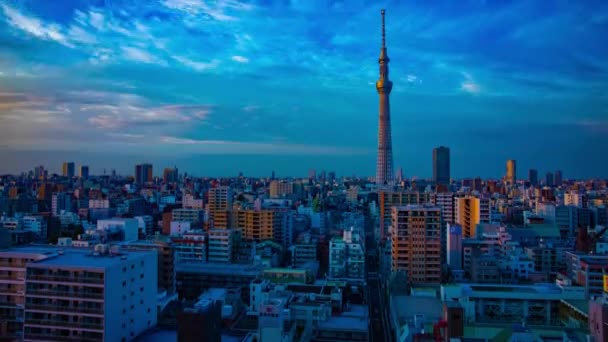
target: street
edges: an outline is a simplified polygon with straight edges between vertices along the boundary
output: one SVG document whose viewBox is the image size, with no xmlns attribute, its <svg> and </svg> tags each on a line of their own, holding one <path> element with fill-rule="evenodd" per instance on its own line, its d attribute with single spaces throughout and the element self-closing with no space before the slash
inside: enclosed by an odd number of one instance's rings
<svg viewBox="0 0 608 342">
<path fill-rule="evenodd" d="M 367 251 L 366 256 L 367 280 L 367 295 L 369 307 L 370 323 L 370 341 L 375 342 L 392 342 L 392 335 L 390 332 L 389 314 L 386 303 L 385 298 L 386 291 L 382 285 L 382 281 L 379 276 L 379 263 L 378 254 L 376 248 L 376 242 L 372 239 L 368 238 L 366 242 Z"/>
</svg>

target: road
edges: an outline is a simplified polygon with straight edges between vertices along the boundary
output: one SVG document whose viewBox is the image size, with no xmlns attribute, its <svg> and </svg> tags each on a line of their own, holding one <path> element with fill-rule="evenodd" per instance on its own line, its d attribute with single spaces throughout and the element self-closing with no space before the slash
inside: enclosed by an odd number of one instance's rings
<svg viewBox="0 0 608 342">
<path fill-rule="evenodd" d="M 390 331 L 389 315 L 386 303 L 387 303 L 383 283 L 378 274 L 379 266 L 379 261 L 374 239 L 366 238 L 367 251 L 366 258 L 367 280 L 367 295 L 370 313 L 370 320 L 371 326 L 370 337 L 370 341 L 375 342 L 392 342 L 392 335 Z"/>
</svg>

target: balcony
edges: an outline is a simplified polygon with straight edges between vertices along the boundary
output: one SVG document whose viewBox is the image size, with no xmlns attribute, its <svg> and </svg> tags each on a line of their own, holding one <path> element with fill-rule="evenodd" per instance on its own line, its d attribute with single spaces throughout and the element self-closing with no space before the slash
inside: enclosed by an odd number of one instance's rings
<svg viewBox="0 0 608 342">
<path fill-rule="evenodd" d="M 40 289 L 35 290 L 29 290 L 25 293 L 28 296 L 55 297 L 85 299 L 104 300 L 104 293 L 96 293 L 77 291 L 63 291 Z"/>
<path fill-rule="evenodd" d="M 40 326 L 57 328 L 58 327 L 75 328 L 75 330 L 96 330 L 103 331 L 104 327 L 103 323 L 98 323 L 76 322 L 71 322 L 63 320 L 38 320 L 31 318 L 27 318 L 25 325 L 27 327 L 31 327 L 33 326 L 40 327 Z"/>
<path fill-rule="evenodd" d="M 103 307 L 95 308 L 88 307 L 82 306 L 69 306 L 53 305 L 31 304 L 26 304 L 25 311 L 33 311 L 56 312 L 78 313 L 98 315 L 103 315 L 104 311 Z"/>
<path fill-rule="evenodd" d="M 104 279 L 99 277 L 72 276 L 46 275 L 28 275 L 27 278 L 28 281 L 59 282 L 77 283 L 92 284 L 97 284 L 104 285 Z"/>
<path fill-rule="evenodd" d="M 101 336 L 98 338 L 82 336 L 66 336 L 59 334 L 51 334 L 29 333 L 25 333 L 23 341 L 47 341 L 51 340 L 61 342 L 77 342 L 81 341 L 86 342 L 96 342 L 103 341 L 103 337 Z"/>
</svg>

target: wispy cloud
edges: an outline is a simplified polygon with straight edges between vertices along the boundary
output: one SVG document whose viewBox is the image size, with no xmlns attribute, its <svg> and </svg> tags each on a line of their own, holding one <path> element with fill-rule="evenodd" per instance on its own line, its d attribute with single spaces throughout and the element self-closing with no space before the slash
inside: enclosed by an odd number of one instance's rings
<svg viewBox="0 0 608 342">
<path fill-rule="evenodd" d="M 26 16 L 15 9 L 5 4 L 0 4 L 0 5 L 7 19 L 8 24 L 18 29 L 36 37 L 46 40 L 55 41 L 67 46 L 72 46 L 68 41 L 63 33 L 61 33 L 61 29 L 58 25 L 52 24 L 45 24 L 40 20 L 34 17 Z"/>
<path fill-rule="evenodd" d="M 460 89 L 465 92 L 476 95 L 480 93 L 481 89 L 480 85 L 476 82 L 473 79 L 473 78 L 470 73 L 466 72 L 463 72 L 462 75 L 463 75 L 465 79 L 461 83 L 461 87 Z"/>
<path fill-rule="evenodd" d="M 236 55 L 237 56 L 232 56 L 232 60 L 239 63 L 248 63 L 249 61 L 249 59 L 245 57 Z"/>
<path fill-rule="evenodd" d="M 172 56 L 174 60 L 178 61 L 178 62 L 187 67 L 195 70 L 200 72 L 215 69 L 220 65 L 220 61 L 216 59 L 206 62 L 195 61 L 185 57 L 181 56 Z"/>
</svg>

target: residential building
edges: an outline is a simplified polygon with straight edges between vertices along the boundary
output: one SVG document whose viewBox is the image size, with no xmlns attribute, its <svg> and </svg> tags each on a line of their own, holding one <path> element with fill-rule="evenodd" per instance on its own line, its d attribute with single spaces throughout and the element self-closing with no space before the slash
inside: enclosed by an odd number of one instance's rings
<svg viewBox="0 0 608 342">
<path fill-rule="evenodd" d="M 473 238 L 477 236 L 476 229 L 477 225 L 481 223 L 490 223 L 490 210 L 489 199 L 467 196 L 468 197 L 456 198 L 456 212 L 455 223 L 461 225 L 463 230 L 463 236 L 466 238 Z"/>
<path fill-rule="evenodd" d="M 231 227 L 229 210 L 232 210 L 233 195 L 231 187 L 225 186 L 219 186 L 214 188 L 209 189 L 208 198 L 209 228 L 222 228 L 226 229 Z"/>
<path fill-rule="evenodd" d="M 413 191 L 381 191 L 378 193 L 380 217 L 380 237 L 382 242 L 383 240 L 390 235 L 389 229 L 391 225 L 391 206 L 401 206 L 413 204 L 425 204 L 430 202 L 430 193 L 425 193 Z"/>
<path fill-rule="evenodd" d="M 179 209 L 173 209 L 172 214 L 172 221 L 185 222 L 189 222 L 192 227 L 201 227 L 204 219 L 204 210 L 200 209 L 177 208 Z"/>
<path fill-rule="evenodd" d="M 330 240 L 329 265 L 328 279 L 339 279 L 353 281 L 363 281 L 365 277 L 365 247 L 358 230 L 356 232 L 352 227 L 344 230 L 341 238 L 335 237 Z"/>
<path fill-rule="evenodd" d="M 233 251 L 234 249 L 233 244 L 235 236 L 235 231 L 230 229 L 210 229 L 208 232 L 208 261 L 218 263 L 229 263 L 233 261 Z"/>
<path fill-rule="evenodd" d="M 34 232 L 38 237 L 47 238 L 47 223 L 45 219 L 41 216 L 24 216 L 22 219 L 22 228 L 25 230 Z"/>
<path fill-rule="evenodd" d="M 158 258 L 158 288 L 159 292 L 163 290 L 170 294 L 176 293 L 176 279 L 175 268 L 176 260 L 175 251 L 170 240 L 166 239 L 156 239 L 154 240 L 139 240 L 125 243 L 120 247 L 129 250 L 133 249 L 146 250 L 156 250 Z"/>
<path fill-rule="evenodd" d="M 462 227 L 458 225 L 453 225 L 449 224 L 446 231 L 448 235 L 447 238 L 447 263 L 450 269 L 454 270 L 458 270 L 462 269 L 463 265 L 463 257 L 462 255 L 463 251 L 463 247 L 462 243 L 463 239 L 462 234 Z"/>
<path fill-rule="evenodd" d="M 583 287 L 587 299 L 602 294 L 604 287 L 604 275 L 608 274 L 608 255 L 597 255 L 574 252 L 566 252 L 565 259 L 566 257 L 567 275 L 572 281 L 575 284 Z"/>
<path fill-rule="evenodd" d="M 234 228 L 240 230 L 244 239 L 258 241 L 273 240 L 275 235 L 275 230 L 280 230 L 282 222 L 280 214 L 272 210 L 236 210 L 233 214 L 233 224 Z"/>
<path fill-rule="evenodd" d="M 291 182 L 274 180 L 270 184 L 269 189 L 269 193 L 271 198 L 279 198 L 284 197 L 287 195 L 291 195 L 293 192 L 293 186 Z"/>
<path fill-rule="evenodd" d="M 208 242 L 207 233 L 198 229 L 197 231 L 191 231 L 178 235 L 172 236 L 171 240 L 175 251 L 175 256 L 178 262 L 207 262 L 207 248 Z"/>
<path fill-rule="evenodd" d="M 408 280 L 414 283 L 439 283 L 441 276 L 441 209 L 438 207 L 422 205 L 410 205 L 406 206 L 393 206 L 392 211 L 391 243 L 392 247 L 392 272 L 407 271 Z"/>
<path fill-rule="evenodd" d="M 175 168 L 165 168 L 163 171 L 163 182 L 166 184 L 170 183 L 174 183 L 178 181 L 178 171 L 177 167 L 173 167 Z"/>
<path fill-rule="evenodd" d="M 134 241 L 138 240 L 138 220 L 131 218 L 111 218 L 113 219 L 101 220 L 97 221 L 97 232 L 100 233 L 108 242 L 110 236 L 119 236 L 119 238 L 123 238 L 119 241 Z"/>
<path fill-rule="evenodd" d="M 182 201 L 182 206 L 183 208 L 194 209 L 204 209 L 204 203 L 203 199 L 198 199 L 192 194 L 185 194 Z"/>
</svg>

